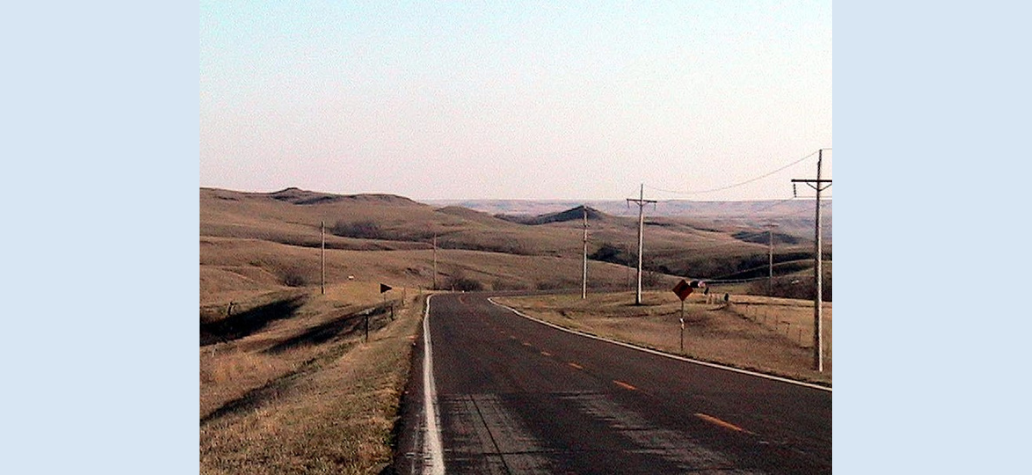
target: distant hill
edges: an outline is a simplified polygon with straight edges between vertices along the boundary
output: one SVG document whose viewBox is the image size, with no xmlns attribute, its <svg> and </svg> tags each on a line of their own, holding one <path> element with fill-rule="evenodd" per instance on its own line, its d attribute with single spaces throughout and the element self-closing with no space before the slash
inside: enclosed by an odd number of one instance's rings
<svg viewBox="0 0 1032 475">
<path fill-rule="evenodd" d="M 548 213 L 536 216 L 519 214 L 518 215 L 504 214 L 499 214 L 495 216 L 501 219 L 527 225 L 536 225 L 574 221 L 583 222 L 586 208 L 588 221 L 602 221 L 611 220 L 611 216 L 591 207 L 577 206 L 577 207 L 562 211 L 553 213 Z"/>
<path fill-rule="evenodd" d="M 575 202 L 471 201 L 426 204 L 392 194 L 334 194 L 290 188 L 268 193 L 246 192 L 209 188 L 200 188 L 200 216 L 202 299 L 213 301 L 255 292 L 287 288 L 299 281 L 309 285 L 320 277 L 315 266 L 324 236 L 327 250 L 327 280 L 339 282 L 354 276 L 359 280 L 383 279 L 412 286 L 427 285 L 433 257 L 430 243 L 437 237 L 441 274 L 473 277 L 492 289 L 576 287 L 579 281 L 583 248 L 583 215 L 588 212 L 588 252 L 595 279 L 591 285 L 620 285 L 631 281 L 630 267 L 637 264 L 637 207 L 618 201 Z M 777 202 L 663 202 L 645 211 L 645 269 L 659 275 L 714 279 L 747 277 L 767 267 L 767 222 L 778 223 L 775 233 L 775 262 L 783 274 L 807 268 L 812 255 L 812 200 Z M 831 258 L 830 202 L 825 213 L 825 259 Z M 546 210 L 538 214 L 514 211 Z"/>
<path fill-rule="evenodd" d="M 647 214 L 651 216 L 684 217 L 746 216 L 774 216 L 803 213 L 807 210 L 813 211 L 813 199 L 800 199 L 791 200 L 717 201 L 665 200 L 647 208 Z M 588 200 L 584 201 L 562 200 L 426 200 L 422 202 L 435 206 L 459 206 L 495 215 L 506 215 L 510 216 L 527 215 L 537 216 L 561 212 L 586 206 L 599 212 L 615 216 L 637 216 L 639 209 L 623 200 Z M 821 206 L 825 217 L 831 218 L 831 200 L 824 200 Z"/>
<path fill-rule="evenodd" d="M 763 228 L 769 223 L 777 224 L 786 244 L 799 241 L 788 236 L 795 236 L 802 239 L 813 239 L 814 200 L 801 198 L 792 200 L 728 201 L 705 201 L 671 200 L 662 201 L 645 209 L 647 223 L 663 225 L 664 221 L 656 218 L 673 218 L 694 223 L 704 227 L 715 225 L 739 226 L 756 229 Z M 586 206 L 604 216 L 637 218 L 639 208 L 624 201 L 604 200 L 573 201 L 569 200 L 430 200 L 425 202 L 435 206 L 458 206 L 494 215 L 504 220 L 526 224 L 537 224 L 553 222 L 551 216 L 571 213 L 569 218 L 582 219 L 579 214 L 581 207 Z M 832 241 L 832 200 L 822 201 L 822 219 L 824 238 L 829 245 Z"/>
<path fill-rule="evenodd" d="M 408 198 L 387 194 L 368 194 L 340 195 L 304 190 L 294 187 L 290 187 L 279 191 L 269 193 L 247 192 L 242 192 L 211 188 L 201 188 L 201 197 L 208 196 L 219 199 L 231 201 L 245 199 L 259 200 L 264 199 L 272 199 L 297 205 L 309 205 L 326 204 L 342 202 L 363 203 L 375 203 L 406 206 L 425 206 Z"/>
</svg>

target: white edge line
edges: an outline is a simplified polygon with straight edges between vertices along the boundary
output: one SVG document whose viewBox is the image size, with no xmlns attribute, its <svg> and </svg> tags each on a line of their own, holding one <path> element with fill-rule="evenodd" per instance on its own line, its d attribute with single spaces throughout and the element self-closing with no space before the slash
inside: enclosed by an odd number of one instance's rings
<svg viewBox="0 0 1032 475">
<path fill-rule="evenodd" d="M 508 306 L 495 302 L 492 298 L 488 298 L 489 302 L 495 305 L 509 310 L 522 317 L 553 328 L 569 333 L 598 340 L 652 354 L 673 359 L 705 366 L 749 375 L 824 391 L 832 392 L 832 388 L 803 382 L 742 369 L 670 354 L 614 340 L 609 339 L 562 327 L 554 324 L 528 315 Z"/>
<path fill-rule="evenodd" d="M 443 458 L 443 447 L 440 428 L 440 418 L 435 384 L 433 376 L 432 351 L 429 322 L 431 296 L 427 296 L 426 305 L 423 323 L 424 343 L 423 377 L 424 385 L 424 406 L 426 434 L 424 441 L 424 455 L 429 456 L 429 466 L 423 466 L 423 473 L 437 475 L 445 473 Z"/>
</svg>

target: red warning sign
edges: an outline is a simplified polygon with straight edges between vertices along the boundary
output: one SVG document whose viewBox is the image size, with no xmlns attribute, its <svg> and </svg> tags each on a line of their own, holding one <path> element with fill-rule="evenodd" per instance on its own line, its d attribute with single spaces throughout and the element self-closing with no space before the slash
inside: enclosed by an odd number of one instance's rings
<svg viewBox="0 0 1032 475">
<path fill-rule="evenodd" d="M 679 297 L 681 301 L 684 301 L 693 291 L 692 287 L 689 283 L 682 279 L 672 290 Z"/>
</svg>

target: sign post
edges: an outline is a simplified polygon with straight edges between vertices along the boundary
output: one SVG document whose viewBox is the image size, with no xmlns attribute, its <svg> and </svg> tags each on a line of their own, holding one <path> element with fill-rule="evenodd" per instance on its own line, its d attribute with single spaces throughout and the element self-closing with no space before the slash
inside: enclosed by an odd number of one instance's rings
<svg viewBox="0 0 1032 475">
<path fill-rule="evenodd" d="M 684 307 L 686 298 L 692 293 L 694 288 L 705 288 L 706 286 L 704 282 L 700 280 L 694 280 L 690 283 L 683 279 L 671 290 L 677 295 L 681 301 L 680 328 L 680 349 L 682 354 L 684 354 L 684 331 L 685 327 L 684 314 Z"/>
<path fill-rule="evenodd" d="M 671 290 L 678 296 L 681 301 L 680 326 L 680 350 L 681 354 L 684 354 L 684 330 L 685 326 L 684 317 L 684 304 L 685 300 L 693 291 L 693 286 L 683 279 Z"/>
<path fill-rule="evenodd" d="M 681 303 L 680 326 L 680 353 L 684 355 L 684 338 L 683 340 L 685 326 L 684 317 L 684 300 L 682 300 Z"/>
</svg>

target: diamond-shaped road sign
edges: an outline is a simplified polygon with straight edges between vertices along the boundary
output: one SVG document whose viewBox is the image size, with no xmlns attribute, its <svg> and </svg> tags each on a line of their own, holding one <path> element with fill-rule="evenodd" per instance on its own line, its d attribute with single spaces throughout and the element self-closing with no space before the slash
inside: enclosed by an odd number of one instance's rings
<svg viewBox="0 0 1032 475">
<path fill-rule="evenodd" d="M 682 302 L 693 292 L 692 286 L 683 279 L 671 290 L 679 297 Z"/>
</svg>

